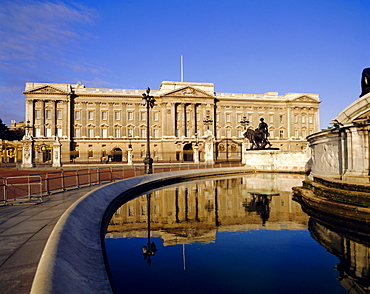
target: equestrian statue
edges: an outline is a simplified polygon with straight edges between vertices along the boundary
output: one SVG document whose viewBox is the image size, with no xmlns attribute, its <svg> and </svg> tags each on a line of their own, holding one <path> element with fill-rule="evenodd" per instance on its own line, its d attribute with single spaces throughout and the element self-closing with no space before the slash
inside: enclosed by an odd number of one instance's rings
<svg viewBox="0 0 370 294">
<path fill-rule="evenodd" d="M 265 149 L 268 144 L 271 148 L 271 144 L 268 139 L 269 134 L 268 131 L 268 127 L 267 123 L 265 123 L 263 118 L 260 118 L 260 122 L 259 126 L 255 130 L 249 129 L 244 133 L 244 137 L 248 139 L 250 141 L 251 145 L 251 149 Z"/>
</svg>

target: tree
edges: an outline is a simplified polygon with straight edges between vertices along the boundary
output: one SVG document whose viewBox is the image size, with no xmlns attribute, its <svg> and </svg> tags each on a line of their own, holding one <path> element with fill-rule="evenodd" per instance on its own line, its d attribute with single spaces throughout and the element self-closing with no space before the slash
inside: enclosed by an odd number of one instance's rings
<svg viewBox="0 0 370 294">
<path fill-rule="evenodd" d="M 3 122 L 1 118 L 0 119 L 0 139 L 4 139 L 3 140 L 8 138 L 8 128 Z"/>
</svg>

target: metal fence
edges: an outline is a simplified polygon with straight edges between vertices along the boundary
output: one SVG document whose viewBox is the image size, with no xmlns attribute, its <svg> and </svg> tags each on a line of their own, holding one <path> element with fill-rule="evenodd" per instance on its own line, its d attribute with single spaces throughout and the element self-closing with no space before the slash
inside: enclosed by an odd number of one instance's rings
<svg viewBox="0 0 370 294">
<path fill-rule="evenodd" d="M 0 178 L 0 203 L 5 205 L 16 201 L 20 202 L 29 201 L 33 201 L 42 202 L 44 196 L 73 189 L 106 183 L 133 177 L 139 176 L 144 174 L 144 165 L 120 167 L 114 165 L 101 168 L 91 168 L 56 171 L 34 175 Z M 182 170 L 213 168 L 240 166 L 240 163 L 225 163 L 206 165 L 208 164 L 187 164 L 171 164 L 153 165 L 153 173 L 168 172 Z"/>
</svg>

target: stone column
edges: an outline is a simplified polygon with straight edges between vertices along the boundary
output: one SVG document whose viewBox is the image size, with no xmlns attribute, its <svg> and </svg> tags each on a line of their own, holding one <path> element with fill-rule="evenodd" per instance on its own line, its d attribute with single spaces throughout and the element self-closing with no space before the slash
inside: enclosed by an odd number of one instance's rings
<svg viewBox="0 0 370 294">
<path fill-rule="evenodd" d="M 349 164 L 348 169 L 345 173 L 345 176 L 367 176 L 367 172 L 365 170 L 364 159 L 365 161 L 364 152 L 364 134 L 362 130 L 357 129 L 357 127 L 351 127 L 350 131 L 348 134 L 349 143 L 348 148 L 348 162 Z"/>
<path fill-rule="evenodd" d="M 33 154 L 33 140 L 22 140 L 22 145 L 23 149 L 22 156 L 22 162 L 21 167 L 24 168 L 32 168 L 33 166 L 32 160 Z"/>
<path fill-rule="evenodd" d="M 127 162 L 128 164 L 132 165 L 133 150 L 132 147 L 129 147 L 128 150 L 127 158 L 128 162 Z"/>
<path fill-rule="evenodd" d="M 245 138 L 244 138 L 242 142 L 242 164 L 246 164 L 246 152 L 248 151 L 246 151 L 249 146 L 248 147 L 249 143 L 248 145 L 249 140 Z"/>
<path fill-rule="evenodd" d="M 40 135 L 41 137 L 45 137 L 46 134 L 45 133 L 45 102 L 44 100 L 40 100 L 41 107 L 40 110 Z"/>
<path fill-rule="evenodd" d="M 52 167 L 61 167 L 61 144 L 58 137 L 55 137 L 55 140 L 53 144 L 53 160 Z"/>
<path fill-rule="evenodd" d="M 21 142 L 22 142 L 22 150 L 23 148 L 22 155 L 22 161 L 21 168 L 32 168 L 33 166 L 33 161 L 32 163 L 33 157 L 33 138 L 30 134 L 30 129 L 28 128 L 26 128 L 25 133 Z"/>
<path fill-rule="evenodd" d="M 195 144 L 193 149 L 193 153 L 194 163 L 199 163 L 199 146 L 196 144 Z"/>
<path fill-rule="evenodd" d="M 52 124 L 51 131 L 51 136 L 57 136 L 57 113 L 56 115 L 57 109 L 57 102 L 55 99 L 52 104 L 53 106 L 52 110 L 51 111 L 51 126 Z"/>
<path fill-rule="evenodd" d="M 204 155 L 204 159 L 206 164 L 214 164 L 214 138 L 213 133 L 209 130 L 208 129 L 205 133 L 205 138 Z"/>
</svg>

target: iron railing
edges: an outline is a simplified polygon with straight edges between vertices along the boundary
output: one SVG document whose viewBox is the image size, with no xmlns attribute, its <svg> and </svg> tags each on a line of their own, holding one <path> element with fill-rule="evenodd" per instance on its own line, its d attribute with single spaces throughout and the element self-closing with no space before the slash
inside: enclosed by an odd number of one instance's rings
<svg viewBox="0 0 370 294">
<path fill-rule="evenodd" d="M 39 202 L 43 202 L 43 197 L 52 194 L 69 190 L 121 180 L 127 178 L 139 176 L 144 174 L 144 165 L 136 165 L 121 167 L 114 165 L 109 166 L 110 165 L 100 168 L 89 168 L 68 170 L 68 169 L 39 174 L 34 174 L 26 176 L 16 176 L 0 178 L 0 204 L 6 205 L 15 201 L 31 201 L 35 200 Z M 197 164 L 191 163 L 187 164 L 181 163 L 176 164 L 172 163 L 153 166 L 153 172 L 156 173 L 195 169 L 213 168 L 232 167 L 241 166 L 240 163 L 225 162 L 216 164 Z"/>
</svg>

